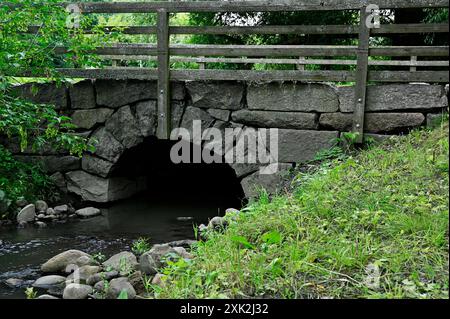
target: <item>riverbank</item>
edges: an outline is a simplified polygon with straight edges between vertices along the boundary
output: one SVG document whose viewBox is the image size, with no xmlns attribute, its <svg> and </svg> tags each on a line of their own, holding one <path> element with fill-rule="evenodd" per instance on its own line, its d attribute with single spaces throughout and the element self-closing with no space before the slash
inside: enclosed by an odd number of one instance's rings
<svg viewBox="0 0 450 319">
<path fill-rule="evenodd" d="M 344 160 L 325 165 L 313 173 L 299 174 L 295 180 L 297 186 L 293 191 L 270 199 L 264 195 L 244 209 L 245 214 L 234 216 L 225 232 L 209 232 L 207 241 L 198 243 L 192 253 L 195 257 L 191 263 L 173 263 L 164 269 L 165 278 L 164 285 L 153 290 L 156 298 L 391 298 L 448 298 L 449 266 L 448 236 L 449 212 L 449 154 L 448 123 L 433 131 L 416 131 L 405 137 L 394 138 L 381 145 Z"/>
</svg>

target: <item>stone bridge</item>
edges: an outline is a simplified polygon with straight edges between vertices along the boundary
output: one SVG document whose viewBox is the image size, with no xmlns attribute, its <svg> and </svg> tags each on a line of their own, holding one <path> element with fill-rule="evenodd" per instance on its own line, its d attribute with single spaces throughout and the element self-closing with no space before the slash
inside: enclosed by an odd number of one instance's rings
<svg viewBox="0 0 450 319">
<path fill-rule="evenodd" d="M 192 120 L 201 120 L 203 129 L 214 127 L 223 130 L 228 127 L 253 128 L 278 128 L 279 146 L 278 150 L 279 174 L 261 176 L 258 164 L 230 164 L 247 197 L 253 196 L 256 191 L 255 185 L 263 186 L 272 192 L 276 191 L 283 174 L 296 164 L 313 159 L 319 151 L 333 146 L 342 132 L 350 131 L 352 126 L 353 98 L 354 87 L 337 86 L 319 83 L 267 83 L 261 84 L 229 81 L 211 82 L 173 82 L 171 91 L 172 127 L 192 128 Z M 116 171 L 121 158 L 126 151 L 137 147 L 150 137 L 156 136 L 157 116 L 157 81 L 117 80 L 86 80 L 67 87 L 57 87 L 52 84 L 41 84 L 37 94 L 32 94 L 30 84 L 18 87 L 20 94 L 37 102 L 54 104 L 61 113 L 71 116 L 78 127 L 78 133 L 96 142 L 96 154 L 86 154 L 82 159 L 50 150 L 19 152 L 16 141 L 8 140 L 2 142 L 20 159 L 26 161 L 39 161 L 64 191 L 80 195 L 84 201 L 108 202 L 128 197 L 145 188 L 145 181 L 138 177 L 117 176 Z M 446 89 L 443 85 L 413 84 L 386 84 L 368 87 L 365 131 L 377 141 L 393 134 L 405 133 L 410 129 L 426 125 L 448 108 Z"/>
</svg>

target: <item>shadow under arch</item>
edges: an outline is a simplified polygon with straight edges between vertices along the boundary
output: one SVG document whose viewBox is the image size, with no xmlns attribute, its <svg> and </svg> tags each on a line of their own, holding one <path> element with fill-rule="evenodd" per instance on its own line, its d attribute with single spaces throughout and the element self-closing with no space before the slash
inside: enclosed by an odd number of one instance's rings
<svg viewBox="0 0 450 319">
<path fill-rule="evenodd" d="M 227 164 L 175 164 L 171 161 L 170 154 L 172 147 L 178 141 L 160 140 L 154 137 L 149 137 L 136 146 L 124 151 L 111 173 L 110 178 L 124 178 L 141 181 L 142 187 L 141 191 L 128 198 L 106 204 L 106 211 L 111 228 L 117 228 L 126 219 L 127 228 L 139 234 L 145 233 L 148 219 L 152 220 L 152 237 L 159 236 L 154 234 L 156 225 L 160 224 L 164 232 L 192 232 L 192 224 L 206 223 L 208 219 L 218 215 L 223 216 L 226 209 L 231 207 L 239 209 L 245 204 L 245 196 L 240 182 L 231 166 Z M 167 224 L 176 225 L 176 229 L 167 229 Z M 185 227 L 190 229 L 183 229 L 183 220 Z M 176 219 L 181 223 L 175 223 Z M 168 223 L 169 219 L 173 223 Z"/>
</svg>

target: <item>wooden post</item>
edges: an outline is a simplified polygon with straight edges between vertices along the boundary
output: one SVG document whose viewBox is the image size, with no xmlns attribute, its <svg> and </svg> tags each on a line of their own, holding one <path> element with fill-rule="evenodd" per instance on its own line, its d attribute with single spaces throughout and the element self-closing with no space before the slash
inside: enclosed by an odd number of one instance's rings
<svg viewBox="0 0 450 319">
<path fill-rule="evenodd" d="M 355 99 L 354 104 L 355 105 L 353 123 L 353 132 L 358 133 L 355 143 L 362 143 L 364 138 L 364 122 L 365 118 L 366 96 L 367 90 L 368 68 L 369 38 L 370 40 L 370 29 L 367 24 L 367 19 L 370 13 L 369 11 L 368 13 L 365 6 L 360 9 L 360 21 L 359 42 L 357 55 L 357 59 L 356 82 L 354 96 Z"/>
<path fill-rule="evenodd" d="M 169 14 L 166 9 L 158 10 L 157 32 L 158 72 L 158 118 L 157 137 L 160 139 L 170 139 L 171 123 L 171 117 L 170 84 L 170 66 L 169 43 L 170 39 L 169 34 Z"/>
<path fill-rule="evenodd" d="M 201 70 L 205 70 L 206 68 L 206 63 L 202 62 L 200 62 L 199 65 L 199 69 Z M 202 59 L 206 57 L 205 56 L 201 56 L 198 58 Z"/>
<path fill-rule="evenodd" d="M 416 56 L 411 56 L 411 63 L 414 64 L 418 61 L 418 57 Z M 414 65 L 413 64 L 410 68 L 411 73 L 412 72 L 416 72 L 417 71 L 417 67 Z"/>
<path fill-rule="evenodd" d="M 297 64 L 297 70 L 304 71 L 305 69 L 305 64 L 301 63 L 305 58 L 306 60 L 306 57 L 304 57 L 300 56 L 299 59 L 299 64 Z"/>
</svg>

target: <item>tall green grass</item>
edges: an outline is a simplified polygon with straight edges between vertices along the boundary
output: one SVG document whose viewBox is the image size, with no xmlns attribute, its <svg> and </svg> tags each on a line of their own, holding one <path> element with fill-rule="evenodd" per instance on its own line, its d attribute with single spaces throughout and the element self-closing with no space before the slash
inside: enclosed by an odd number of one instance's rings
<svg viewBox="0 0 450 319">
<path fill-rule="evenodd" d="M 154 290 L 157 298 L 363 298 L 448 298 L 449 274 L 448 270 L 449 178 L 449 152 L 448 123 L 433 131 L 416 131 L 407 136 L 393 139 L 381 146 L 366 150 L 354 157 L 326 166 L 315 173 L 299 177 L 300 185 L 294 192 L 270 198 L 265 194 L 248 206 L 224 233 L 210 233 L 208 241 L 199 243 L 194 252 L 196 258 L 190 263 L 180 261 L 169 265 L 164 271 L 168 276 L 166 288 Z"/>
</svg>

